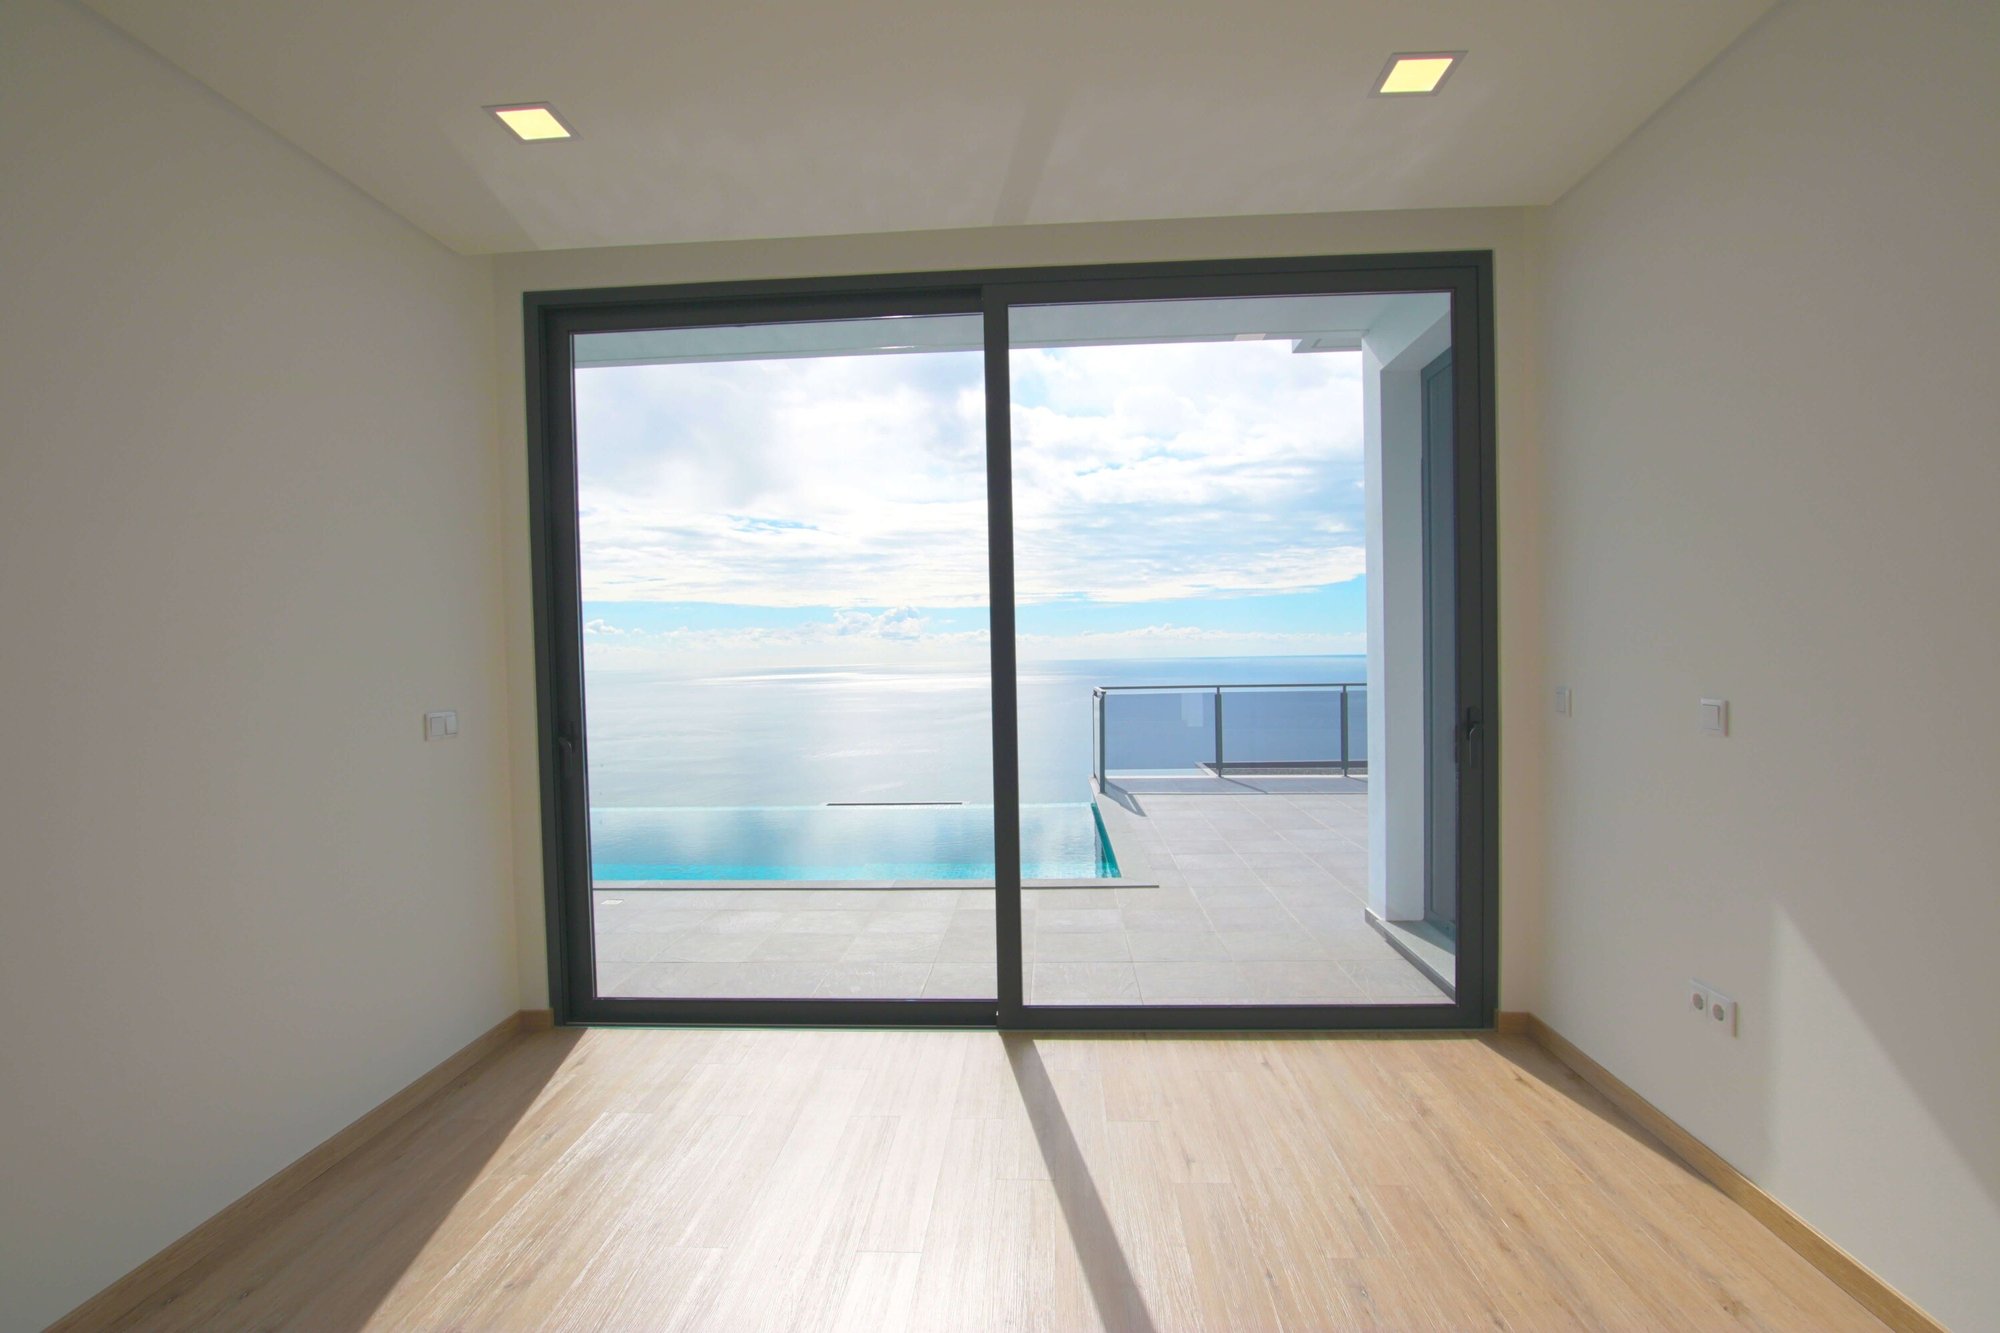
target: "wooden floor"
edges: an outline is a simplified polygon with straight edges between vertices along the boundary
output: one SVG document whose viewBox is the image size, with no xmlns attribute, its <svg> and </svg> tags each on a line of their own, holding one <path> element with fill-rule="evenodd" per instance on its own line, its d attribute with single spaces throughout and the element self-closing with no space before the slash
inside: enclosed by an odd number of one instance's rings
<svg viewBox="0 0 2000 1333">
<path fill-rule="evenodd" d="M 1880 1329 L 1859 1306 L 1523 1038 L 1002 1037 L 993 1033 L 561 1030 L 525 1037 L 311 1185 L 285 1219 L 205 1263 L 118 1327 L 157 1329 L 1051 1329 L 1620 1329 Z"/>
</svg>

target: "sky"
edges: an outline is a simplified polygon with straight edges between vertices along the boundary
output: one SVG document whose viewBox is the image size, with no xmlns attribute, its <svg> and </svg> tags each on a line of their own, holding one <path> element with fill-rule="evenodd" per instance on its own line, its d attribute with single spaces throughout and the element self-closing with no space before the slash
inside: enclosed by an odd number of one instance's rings
<svg viewBox="0 0 2000 1333">
<path fill-rule="evenodd" d="M 699 672 L 844 665 L 947 665 L 984 658 L 988 636 L 983 382 L 978 351 L 586 368 L 577 372 L 577 434 L 586 645 L 592 671 Z M 1289 340 L 1016 349 L 1011 361 L 1018 647 L 1024 660 L 1364 652 L 1364 507 L 1359 354 L 1293 354 Z"/>
</svg>

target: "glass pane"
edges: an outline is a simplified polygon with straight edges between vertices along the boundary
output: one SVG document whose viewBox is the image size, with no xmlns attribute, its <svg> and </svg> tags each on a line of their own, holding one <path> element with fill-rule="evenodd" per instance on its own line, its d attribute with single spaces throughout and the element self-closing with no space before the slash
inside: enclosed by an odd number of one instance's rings
<svg viewBox="0 0 2000 1333">
<path fill-rule="evenodd" d="M 1456 903 L 1455 879 L 1433 885 L 1429 784 L 1450 790 L 1450 615 L 1427 616 L 1431 555 L 1450 561 L 1449 481 L 1437 522 L 1426 523 L 1426 369 L 1449 350 L 1449 297 L 1427 293 L 1023 306 L 1009 313 L 1023 820 L 1037 810 L 1089 806 L 1105 843 L 1094 875 L 1024 868 L 1023 989 L 1029 1005 L 1449 1003 L 1455 975 L 1451 933 L 1437 906 Z M 1425 707 L 1430 697 L 1445 699 L 1442 731 Z M 1402 735 L 1404 748 L 1378 751 L 1372 737 Z"/>
<path fill-rule="evenodd" d="M 991 745 L 981 319 L 924 316 L 588 334 L 574 341 L 593 918 L 598 993 L 606 996 L 819 999 L 992 998 L 995 994 Z M 1051 856 L 1081 855 L 1075 829 L 1053 828 Z"/>
</svg>

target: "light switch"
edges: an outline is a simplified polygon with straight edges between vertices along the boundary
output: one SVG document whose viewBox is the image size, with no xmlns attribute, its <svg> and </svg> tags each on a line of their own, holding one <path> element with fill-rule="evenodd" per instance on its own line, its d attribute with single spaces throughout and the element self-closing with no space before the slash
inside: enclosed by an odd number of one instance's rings
<svg viewBox="0 0 2000 1333">
<path fill-rule="evenodd" d="M 1569 716 L 1572 712 L 1572 692 L 1569 686 L 1557 686 L 1554 692 L 1554 702 L 1555 712 L 1561 716 Z"/>
<path fill-rule="evenodd" d="M 1704 698 L 1700 700 L 1700 715 L 1701 729 L 1704 734 L 1725 738 L 1728 734 L 1728 701 L 1720 699 Z"/>
<path fill-rule="evenodd" d="M 458 733 L 458 719 L 455 711 L 433 711 L 425 714 L 425 736 L 427 741 L 434 741 L 455 738 Z"/>
</svg>

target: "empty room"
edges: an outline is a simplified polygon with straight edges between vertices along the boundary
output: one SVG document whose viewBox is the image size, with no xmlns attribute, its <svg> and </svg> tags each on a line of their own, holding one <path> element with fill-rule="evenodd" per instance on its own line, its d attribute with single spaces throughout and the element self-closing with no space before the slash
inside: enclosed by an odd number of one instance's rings
<svg viewBox="0 0 2000 1333">
<path fill-rule="evenodd" d="M 1995 1330 L 2000 1333 L 2000 772 L 1989 714 L 2000 641 L 2000 8 L 1980 0 L 936 4 L 459 0 L 6 0 L 0 7 L 0 1008 L 0 1333 L 99 1330 Z"/>
</svg>

